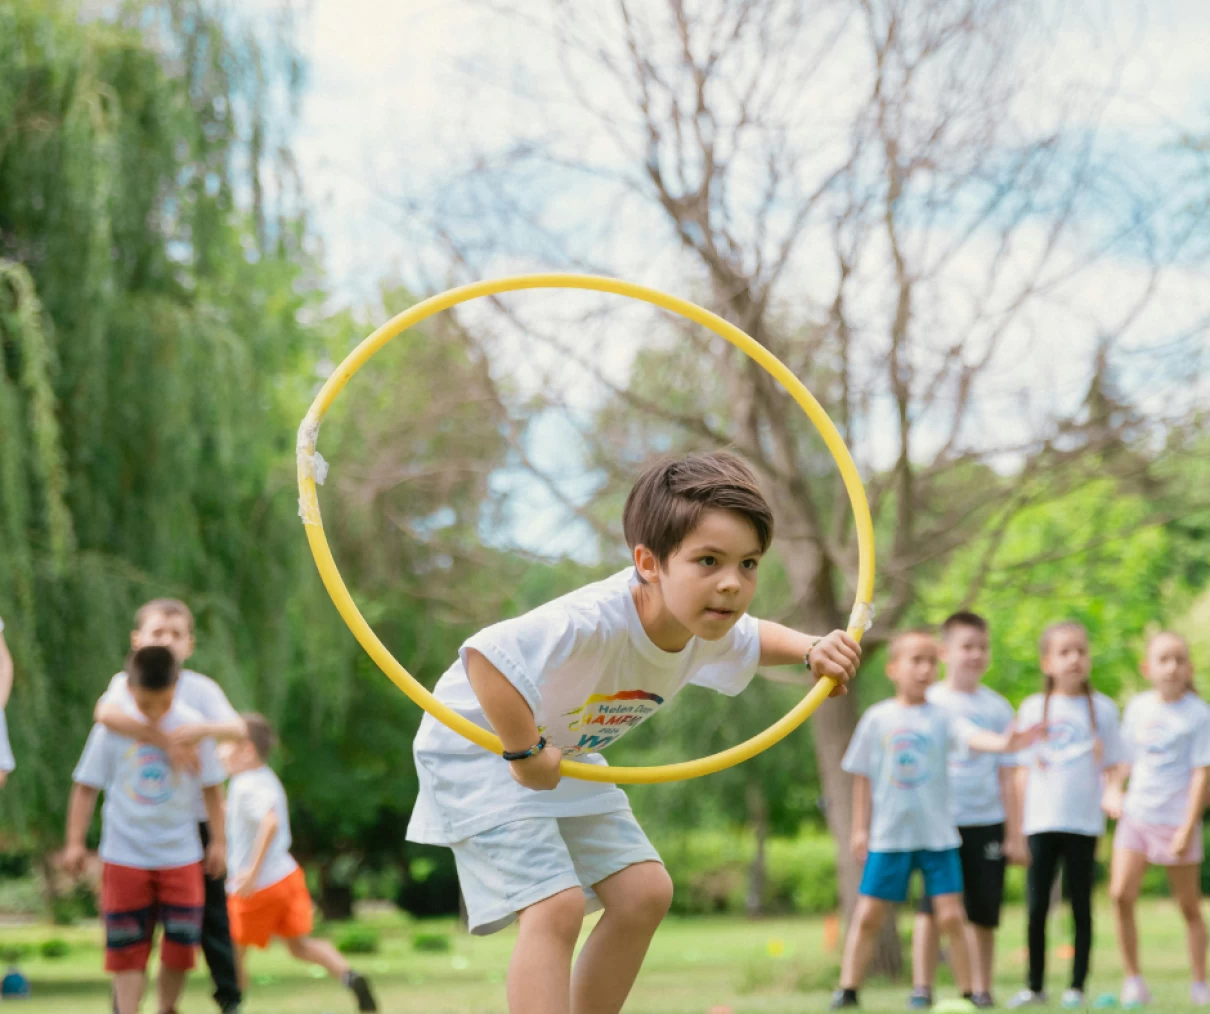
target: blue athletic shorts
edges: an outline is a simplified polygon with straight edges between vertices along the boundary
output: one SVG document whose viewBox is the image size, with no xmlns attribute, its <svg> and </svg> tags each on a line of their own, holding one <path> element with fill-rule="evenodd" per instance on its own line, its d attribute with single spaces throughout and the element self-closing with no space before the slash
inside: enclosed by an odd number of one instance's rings
<svg viewBox="0 0 1210 1014">
<path fill-rule="evenodd" d="M 859 890 L 859 894 L 894 903 L 902 903 L 906 901 L 911 873 L 917 868 L 923 873 L 925 897 L 963 892 L 963 880 L 959 849 L 935 851 L 869 852 Z"/>
</svg>

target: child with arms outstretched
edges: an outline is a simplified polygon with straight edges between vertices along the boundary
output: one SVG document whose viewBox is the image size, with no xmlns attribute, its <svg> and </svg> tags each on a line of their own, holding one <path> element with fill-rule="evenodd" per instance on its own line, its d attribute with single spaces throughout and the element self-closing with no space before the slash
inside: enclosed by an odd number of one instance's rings
<svg viewBox="0 0 1210 1014">
<path fill-rule="evenodd" d="M 506 985 L 512 1014 L 617 1014 L 628 996 L 651 939 L 671 901 L 671 880 L 630 810 L 626 795 L 614 785 L 559 777 L 563 757 L 604 765 L 600 752 L 692 684 L 734 695 L 745 688 L 760 666 L 799 664 L 845 683 L 855 672 L 861 648 L 841 630 L 818 638 L 746 614 L 756 589 L 759 564 L 772 539 L 773 516 L 749 467 L 731 454 L 719 452 L 657 463 L 643 473 L 627 498 L 622 522 L 633 563 L 623 571 L 472 636 L 434 690 L 439 700 L 501 738 L 506 757 L 493 756 L 426 715 L 414 745 L 420 790 L 408 832 L 409 840 L 449 846 L 454 854 L 472 933 L 491 933 L 519 919 L 519 930 Z M 586 910 L 605 909 L 572 969 L 572 958 Z"/>
</svg>

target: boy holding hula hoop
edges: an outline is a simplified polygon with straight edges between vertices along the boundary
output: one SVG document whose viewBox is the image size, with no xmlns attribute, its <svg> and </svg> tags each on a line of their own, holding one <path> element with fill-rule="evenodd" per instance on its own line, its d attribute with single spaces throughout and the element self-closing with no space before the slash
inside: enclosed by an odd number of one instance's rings
<svg viewBox="0 0 1210 1014">
<path fill-rule="evenodd" d="M 760 666 L 805 664 L 815 676 L 830 676 L 843 686 L 854 674 L 862 652 L 843 630 L 817 638 L 746 614 L 756 589 L 759 562 L 773 538 L 773 515 L 749 467 L 730 453 L 716 452 L 657 463 L 644 471 L 627 498 L 622 523 L 634 566 L 515 618 L 493 625 L 470 638 L 435 689 L 436 697 L 464 717 L 495 732 L 504 743 L 505 759 L 490 754 L 426 714 L 414 744 L 420 790 L 407 834 L 411 841 L 449 846 L 453 850 L 472 933 L 489 934 L 519 919 L 519 933 L 509 970 L 507 991 L 512 1014 L 615 1014 L 621 1009 L 671 898 L 671 883 L 658 855 L 633 817 L 626 795 L 614 785 L 559 778 L 563 757 L 604 765 L 599 752 L 651 715 L 688 683 L 735 695 L 745 688 Z M 572 970 L 572 956 L 586 911 L 602 908 L 603 913 Z"/>
</svg>

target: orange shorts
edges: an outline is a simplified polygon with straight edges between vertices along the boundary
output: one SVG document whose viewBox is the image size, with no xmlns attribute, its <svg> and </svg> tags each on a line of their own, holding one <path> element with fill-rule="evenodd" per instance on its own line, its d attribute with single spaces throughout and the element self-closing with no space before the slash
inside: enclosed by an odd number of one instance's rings
<svg viewBox="0 0 1210 1014">
<path fill-rule="evenodd" d="M 297 867 L 292 873 L 276 883 L 255 893 L 249 899 L 232 895 L 228 898 L 231 938 L 238 946 L 266 948 L 273 935 L 287 939 L 309 936 L 313 928 L 313 905 L 302 869 Z"/>
</svg>

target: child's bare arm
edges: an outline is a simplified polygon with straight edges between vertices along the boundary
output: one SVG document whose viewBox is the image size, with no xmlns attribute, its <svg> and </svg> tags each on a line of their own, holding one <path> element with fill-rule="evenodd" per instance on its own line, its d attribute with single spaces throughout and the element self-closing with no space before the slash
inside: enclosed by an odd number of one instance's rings
<svg viewBox="0 0 1210 1014">
<path fill-rule="evenodd" d="M 99 789 L 74 782 L 69 804 L 66 831 L 66 845 L 62 858 L 62 865 L 69 873 L 76 874 L 82 872 L 86 854 L 86 836 L 94 814 Z"/>
<path fill-rule="evenodd" d="M 270 808 L 260 823 L 254 844 L 251 866 L 238 872 L 235 884 L 235 893 L 246 898 L 255 892 L 255 884 L 260 875 L 272 841 L 278 829 L 279 824 L 275 810 Z"/>
<path fill-rule="evenodd" d="M 469 681 L 493 729 L 501 739 L 505 752 L 522 752 L 530 749 L 538 743 L 540 737 L 532 710 L 521 694 L 503 674 L 479 652 L 468 649 L 466 666 Z M 557 749 L 545 749 L 526 759 L 510 763 L 513 776 L 520 784 L 535 790 L 553 789 L 560 780 L 559 765 L 562 756 Z"/>
<path fill-rule="evenodd" d="M 116 734 L 155 746 L 167 751 L 168 739 L 159 727 L 150 723 L 143 717 L 130 714 L 117 704 L 108 702 L 103 697 L 97 704 L 94 710 L 94 721 Z"/>
<path fill-rule="evenodd" d="M 216 742 L 231 741 L 241 741 L 247 737 L 247 727 L 243 718 L 237 717 L 226 721 L 193 723 L 180 726 L 169 734 L 169 740 L 183 745 L 192 746 L 207 738 L 213 738 Z"/>
<path fill-rule="evenodd" d="M 871 817 L 871 785 L 868 777 L 861 775 L 853 775 L 853 809 L 851 839 L 851 848 L 854 856 L 859 863 L 863 863 L 868 856 L 869 832 Z"/>
<path fill-rule="evenodd" d="M 1023 835 L 1021 831 L 1020 810 L 1017 798 L 1018 788 L 1017 767 L 1001 767 L 998 772 L 1001 798 L 1005 816 L 1004 851 L 1008 861 L 1015 864 L 1024 865 L 1028 863 L 1028 849 Z"/>
<path fill-rule="evenodd" d="M 760 666 L 803 665 L 809 651 L 811 674 L 816 677 L 826 676 L 838 681 L 833 696 L 846 692 L 845 684 L 855 675 L 861 658 L 861 646 L 845 632 L 837 630 L 823 637 L 804 633 L 768 620 L 760 620 Z M 767 677 L 779 682 L 807 683 L 807 680 L 787 680 L 781 677 Z"/>
<path fill-rule="evenodd" d="M 1178 857 L 1185 852 L 1193 835 L 1200 833 L 1205 806 L 1205 795 L 1208 778 L 1208 769 L 1204 767 L 1194 768 L 1191 781 L 1185 818 L 1175 834 L 1171 843 L 1171 851 Z"/>
<path fill-rule="evenodd" d="M 203 796 L 210 832 L 210 842 L 205 855 L 205 866 L 207 874 L 212 877 L 222 876 L 226 866 L 226 845 L 225 810 L 222 785 L 214 785 L 203 787 Z"/>
<path fill-rule="evenodd" d="M 14 666 L 12 658 L 2 632 L 0 634 L 0 709 L 6 708 L 10 697 L 13 681 Z"/>
</svg>

